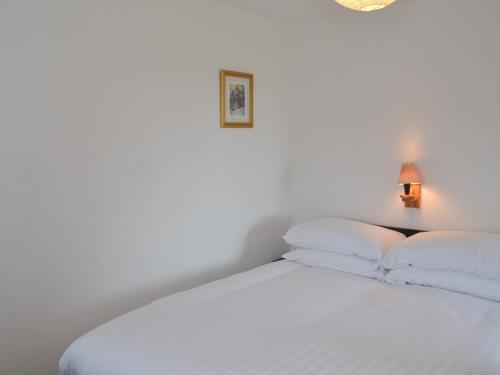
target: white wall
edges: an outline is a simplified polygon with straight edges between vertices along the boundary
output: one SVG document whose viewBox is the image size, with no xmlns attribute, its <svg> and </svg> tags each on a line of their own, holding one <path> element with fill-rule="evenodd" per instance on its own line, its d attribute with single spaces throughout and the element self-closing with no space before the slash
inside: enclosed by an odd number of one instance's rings
<svg viewBox="0 0 500 375">
<path fill-rule="evenodd" d="M 77 336 L 108 319 L 169 293 L 270 261 L 284 249 L 279 236 L 287 228 L 289 200 L 288 162 L 292 160 L 292 221 L 323 215 L 338 215 L 383 224 L 431 229 L 446 228 L 500 231 L 497 196 L 498 185 L 500 94 L 500 2 L 493 0 L 400 0 L 383 12 L 367 14 L 348 11 L 329 1 L 323 16 L 291 26 L 287 35 L 283 27 L 258 17 L 206 1 L 158 0 L 3 0 L 0 4 L 0 307 L 0 373 L 12 375 L 54 375 L 61 352 Z M 255 130 L 218 129 L 218 71 L 221 67 L 256 73 Z M 404 209 L 398 197 L 397 174 L 402 161 L 416 161 L 421 168 L 425 179 L 422 210 Z M 288 124 L 292 123 L 291 158 L 289 154 Z M 288 86 L 292 94 L 287 118 Z M 289 53 L 283 53 L 288 34 Z"/>
<path fill-rule="evenodd" d="M 383 11 L 368 14 L 349 11 L 333 4 L 323 17 L 300 23 L 291 28 L 290 43 L 293 100 L 292 113 L 292 199 L 293 205 L 292 220 L 296 222 L 320 215 L 337 215 L 382 224 L 430 229 L 468 229 L 500 232 L 499 200 L 500 174 L 497 169 L 500 162 L 500 2 L 495 0 L 468 1 L 464 0 L 400 0 Z M 404 208 L 399 198 L 402 189 L 396 185 L 400 164 L 406 161 L 415 161 L 421 169 L 424 177 L 422 208 L 418 210 Z"/>
<path fill-rule="evenodd" d="M 279 237 L 287 228 L 288 133 L 283 93 L 284 29 L 256 16 L 204 1 L 162 0 L 43 0 L 3 0 L 0 4 L 0 174 L 0 373 L 12 375 L 55 375 L 58 360 L 66 346 L 84 332 L 120 314 L 169 293 L 262 264 L 280 255 L 284 245 Z M 255 73 L 255 128 L 251 130 L 219 129 L 218 72 L 221 67 Z"/>
</svg>

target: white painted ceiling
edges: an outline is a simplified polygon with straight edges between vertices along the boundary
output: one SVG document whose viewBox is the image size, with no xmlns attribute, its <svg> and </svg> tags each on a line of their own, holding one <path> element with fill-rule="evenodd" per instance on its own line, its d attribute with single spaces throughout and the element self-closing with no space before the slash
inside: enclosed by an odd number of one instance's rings
<svg viewBox="0 0 500 375">
<path fill-rule="evenodd" d="M 334 0 L 212 0 L 212 1 L 230 6 L 262 16 L 284 22 L 294 22 L 304 18 L 306 18 L 320 14 L 330 9 L 339 5 L 334 2 Z"/>
</svg>

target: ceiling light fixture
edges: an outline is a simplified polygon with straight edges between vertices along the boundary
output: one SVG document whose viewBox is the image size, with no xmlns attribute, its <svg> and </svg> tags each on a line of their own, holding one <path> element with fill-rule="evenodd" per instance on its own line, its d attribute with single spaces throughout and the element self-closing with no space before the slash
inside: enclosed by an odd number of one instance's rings
<svg viewBox="0 0 500 375">
<path fill-rule="evenodd" d="M 335 0 L 336 2 L 345 7 L 353 10 L 360 11 L 368 12 L 377 10 L 382 9 L 390 5 L 397 0 Z"/>
</svg>

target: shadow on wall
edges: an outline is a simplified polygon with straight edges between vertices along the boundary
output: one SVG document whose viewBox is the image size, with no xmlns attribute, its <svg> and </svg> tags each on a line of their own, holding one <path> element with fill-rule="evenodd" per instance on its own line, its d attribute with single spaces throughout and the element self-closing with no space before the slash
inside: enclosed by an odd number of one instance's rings
<svg viewBox="0 0 500 375">
<path fill-rule="evenodd" d="M 244 270 L 253 268 L 258 265 L 268 263 L 281 257 L 282 254 L 287 251 L 288 246 L 281 237 L 286 233 L 290 225 L 289 219 L 284 217 L 271 217 L 260 221 L 248 232 L 245 243 L 245 247 L 240 259 L 239 266 Z"/>
<path fill-rule="evenodd" d="M 284 217 L 270 217 L 259 221 L 249 230 L 245 240 L 243 249 L 240 256 L 235 259 L 200 272 L 196 271 L 186 274 L 176 279 L 156 287 L 136 291 L 125 295 L 112 297 L 108 296 L 99 303 L 79 308 L 78 311 L 66 311 L 64 315 L 59 317 L 62 326 L 71 328 L 71 332 L 65 331 L 65 339 L 61 341 L 60 353 L 54 353 L 60 357 L 65 349 L 78 337 L 101 324 L 129 311 L 133 310 L 171 294 L 191 288 L 269 263 L 278 258 L 286 251 L 288 247 L 281 237 L 287 231 L 289 224 L 289 219 Z"/>
</svg>

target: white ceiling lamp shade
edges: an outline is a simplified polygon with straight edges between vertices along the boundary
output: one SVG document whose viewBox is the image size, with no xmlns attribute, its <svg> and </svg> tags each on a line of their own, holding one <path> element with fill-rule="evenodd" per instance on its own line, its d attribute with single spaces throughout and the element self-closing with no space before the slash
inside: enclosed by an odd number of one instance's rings
<svg viewBox="0 0 500 375">
<path fill-rule="evenodd" d="M 397 0 L 334 0 L 339 4 L 345 7 L 353 10 L 360 11 L 368 12 L 382 9 L 390 5 Z"/>
</svg>

